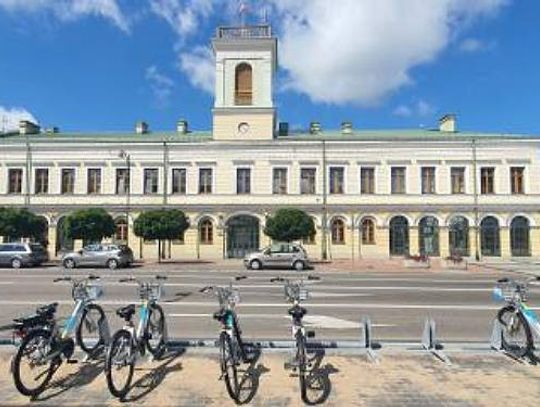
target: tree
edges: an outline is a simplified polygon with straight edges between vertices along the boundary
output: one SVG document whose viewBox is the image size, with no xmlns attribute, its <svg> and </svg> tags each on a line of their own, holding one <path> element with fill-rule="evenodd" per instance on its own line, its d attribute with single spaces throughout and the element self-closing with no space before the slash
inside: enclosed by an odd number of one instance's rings
<svg viewBox="0 0 540 407">
<path fill-rule="evenodd" d="M 158 258 L 161 262 L 162 244 L 162 240 L 172 240 L 177 239 L 182 236 L 189 226 L 189 222 L 185 214 L 181 210 L 175 209 L 166 210 L 166 209 L 149 211 L 140 214 L 134 222 L 134 232 L 136 236 L 150 240 L 158 239 Z"/>
<path fill-rule="evenodd" d="M 83 244 L 94 242 L 101 242 L 102 239 L 106 237 L 111 237 L 115 232 L 115 224 L 112 216 L 103 209 L 97 208 L 86 209 L 78 210 L 67 216 L 63 225 L 66 236 L 73 239 L 79 239 L 83 241 Z"/>
<path fill-rule="evenodd" d="M 26 209 L 6 208 L 0 208 L 0 236 L 19 239 L 22 238 L 30 238 L 38 241 L 42 240 L 47 227 L 47 220 L 35 214 Z"/>
<path fill-rule="evenodd" d="M 299 209 L 291 208 L 284 208 L 277 211 L 274 216 L 267 219 L 266 226 L 264 230 L 264 233 L 274 240 L 289 242 L 296 240 L 305 239 L 311 237 L 316 234 L 313 218 L 303 211 Z"/>
</svg>

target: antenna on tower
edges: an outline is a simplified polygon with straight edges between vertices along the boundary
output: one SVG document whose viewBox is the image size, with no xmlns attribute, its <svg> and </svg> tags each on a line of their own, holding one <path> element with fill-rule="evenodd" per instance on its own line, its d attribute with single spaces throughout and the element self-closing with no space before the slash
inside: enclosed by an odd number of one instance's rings
<svg viewBox="0 0 540 407">
<path fill-rule="evenodd" d="M 246 1 L 241 1 L 239 5 L 238 12 L 238 13 L 240 17 L 240 22 L 241 26 L 245 26 L 246 24 L 246 15 L 249 11 L 249 6 Z"/>
</svg>

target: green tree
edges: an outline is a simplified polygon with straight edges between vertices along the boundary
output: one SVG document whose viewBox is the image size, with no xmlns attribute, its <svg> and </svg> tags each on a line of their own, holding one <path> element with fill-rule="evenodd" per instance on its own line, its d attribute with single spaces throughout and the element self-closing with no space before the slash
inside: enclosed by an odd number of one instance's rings
<svg viewBox="0 0 540 407">
<path fill-rule="evenodd" d="M 303 211 L 299 209 L 291 208 L 284 208 L 278 210 L 273 216 L 267 219 L 266 226 L 264 230 L 265 234 L 274 240 L 289 242 L 296 240 L 305 239 L 311 237 L 316 233 L 313 218 Z"/>
<path fill-rule="evenodd" d="M 103 238 L 112 236 L 115 232 L 115 224 L 112 216 L 103 209 L 97 208 L 91 208 L 76 211 L 67 216 L 63 226 L 65 235 L 72 239 L 80 239 L 85 244 L 96 242 L 101 242 Z"/>
<path fill-rule="evenodd" d="M 18 239 L 23 238 L 30 238 L 37 241 L 41 241 L 45 232 L 47 227 L 47 220 L 35 214 L 26 209 L 8 208 L 0 208 L 0 236 Z"/>
<path fill-rule="evenodd" d="M 177 209 L 161 210 L 146 211 L 140 214 L 134 222 L 134 232 L 136 236 L 150 240 L 158 239 L 158 258 L 161 262 L 162 254 L 162 240 L 172 240 L 177 239 L 184 234 L 185 230 L 189 227 L 189 222 L 183 211 Z"/>
</svg>

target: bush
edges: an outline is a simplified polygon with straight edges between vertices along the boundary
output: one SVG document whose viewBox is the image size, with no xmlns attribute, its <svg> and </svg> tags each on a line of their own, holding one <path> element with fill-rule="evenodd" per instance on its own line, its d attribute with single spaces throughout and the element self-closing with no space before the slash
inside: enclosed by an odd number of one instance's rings
<svg viewBox="0 0 540 407">
<path fill-rule="evenodd" d="M 30 238 L 38 241 L 42 239 L 47 227 L 47 223 L 45 219 L 25 209 L 7 208 L 0 208 L 0 236 L 15 238 Z"/>
<path fill-rule="evenodd" d="M 103 238 L 112 236 L 115 232 L 115 224 L 112 216 L 103 209 L 97 208 L 78 210 L 67 216 L 64 225 L 63 225 L 66 236 L 72 239 L 80 239 L 85 244 L 93 242 L 101 242 Z"/>
<path fill-rule="evenodd" d="M 302 239 L 306 239 L 316 234 L 313 218 L 305 212 L 299 209 L 289 208 L 284 208 L 277 211 L 274 216 L 267 219 L 266 226 L 264 230 L 265 234 L 274 240 L 279 241 L 289 242 Z"/>
</svg>

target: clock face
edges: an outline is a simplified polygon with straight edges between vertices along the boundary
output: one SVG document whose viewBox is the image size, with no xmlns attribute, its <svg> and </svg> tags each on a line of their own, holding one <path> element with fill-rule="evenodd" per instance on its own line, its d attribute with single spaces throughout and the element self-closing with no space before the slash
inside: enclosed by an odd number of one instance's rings
<svg viewBox="0 0 540 407">
<path fill-rule="evenodd" d="M 239 124 L 238 129 L 239 133 L 244 134 L 245 134 L 249 131 L 250 127 L 248 123 L 247 123 L 244 122 Z"/>
</svg>

